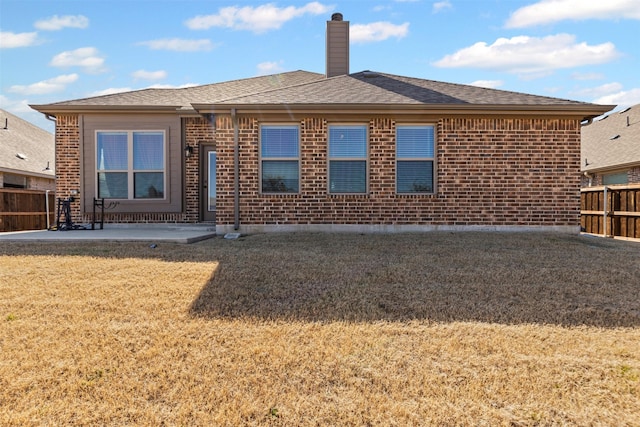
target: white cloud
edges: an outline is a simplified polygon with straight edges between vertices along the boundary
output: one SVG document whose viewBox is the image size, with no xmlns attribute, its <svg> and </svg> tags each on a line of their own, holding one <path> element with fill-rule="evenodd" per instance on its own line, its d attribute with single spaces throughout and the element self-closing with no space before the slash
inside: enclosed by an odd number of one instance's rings
<svg viewBox="0 0 640 427">
<path fill-rule="evenodd" d="M 167 72 L 163 70 L 154 71 L 138 70 L 131 74 L 133 78 L 137 79 L 150 80 L 161 80 L 167 78 Z"/>
<path fill-rule="evenodd" d="M 476 81 L 469 83 L 469 85 L 474 86 L 493 89 L 497 88 L 503 85 L 505 83 L 501 80 L 476 80 Z"/>
<path fill-rule="evenodd" d="M 443 0 L 445 1 L 440 1 L 433 3 L 432 9 L 432 13 L 438 13 L 443 11 L 447 9 L 452 9 L 453 7 L 449 0 Z"/>
<path fill-rule="evenodd" d="M 512 13 L 505 25 L 508 28 L 522 28 L 553 23 L 565 20 L 612 19 L 640 19 L 640 2 L 636 0 L 616 0 L 596 1 L 574 0 L 542 0 L 538 2 L 521 8 Z"/>
<path fill-rule="evenodd" d="M 558 69 L 605 63 L 617 58 L 619 54 L 612 43 L 605 43 L 597 45 L 589 45 L 585 43 L 576 43 L 575 36 L 567 34 L 559 34 L 541 38 L 525 36 L 519 36 L 508 39 L 500 38 L 490 45 L 484 42 L 479 42 L 446 56 L 434 63 L 435 66 L 446 68 L 478 68 L 504 71 L 512 73 L 530 75 L 547 75 L 550 71 Z"/>
<path fill-rule="evenodd" d="M 572 96 L 578 96 L 584 98 L 597 98 L 605 96 L 621 91 L 623 87 L 620 83 L 616 82 L 612 82 L 595 87 L 591 88 L 582 89 L 570 92 Z"/>
<path fill-rule="evenodd" d="M 38 44 L 37 32 L 30 32 L 20 33 L 6 32 L 2 31 L 4 32 L 0 32 L 0 49 L 10 48 L 29 47 Z"/>
<path fill-rule="evenodd" d="M 82 15 L 69 15 L 61 16 L 55 15 L 51 17 L 43 20 L 37 21 L 34 25 L 37 29 L 45 31 L 53 31 L 60 30 L 64 28 L 76 28 L 83 29 L 89 27 L 89 19 Z"/>
<path fill-rule="evenodd" d="M 80 77 L 76 74 L 70 74 L 66 75 L 62 75 L 35 83 L 28 85 L 14 85 L 9 88 L 9 92 L 25 95 L 40 95 L 63 91 L 67 85 L 76 81 Z"/>
<path fill-rule="evenodd" d="M 381 41 L 394 37 L 399 39 L 404 37 L 408 34 L 409 22 L 397 25 L 387 22 L 376 22 L 368 24 L 355 24 L 350 27 L 350 42 L 357 43 L 364 43 L 368 42 Z"/>
<path fill-rule="evenodd" d="M 50 63 L 51 66 L 58 67 L 82 67 L 86 72 L 95 73 L 104 71 L 103 65 L 105 59 L 101 57 L 98 50 L 92 47 L 85 47 L 70 51 L 66 51 L 54 56 Z"/>
<path fill-rule="evenodd" d="M 211 51 L 215 46 L 210 40 L 206 39 L 191 40 L 187 39 L 171 38 L 173 39 L 161 39 L 139 42 L 138 45 L 143 45 L 148 47 L 153 50 L 164 50 L 184 52 Z"/>
<path fill-rule="evenodd" d="M 583 81 L 592 80 L 600 80 L 604 78 L 604 75 L 600 73 L 591 72 L 585 73 L 581 73 L 577 72 L 571 74 L 571 78 L 575 80 Z"/>
<path fill-rule="evenodd" d="M 318 2 L 312 2 L 300 7 L 288 6 L 290 7 L 280 8 L 271 3 L 255 7 L 250 6 L 240 7 L 233 6 L 220 8 L 218 14 L 197 16 L 186 21 L 184 25 L 193 30 L 204 30 L 214 27 L 219 27 L 236 29 L 241 30 L 249 30 L 257 33 L 261 33 L 270 30 L 279 29 L 284 23 L 307 14 L 318 15 L 328 13 L 334 6 L 326 6 Z"/>
<path fill-rule="evenodd" d="M 615 104 L 622 108 L 635 105 L 640 103 L 640 88 L 634 88 L 629 90 L 622 90 L 612 93 L 597 98 L 592 102 L 599 104 L 603 104 L 608 105 Z"/>
<path fill-rule="evenodd" d="M 30 103 L 26 99 L 20 100 L 13 100 L 1 94 L 0 95 L 0 104 L 2 108 L 15 114 L 20 116 L 20 113 L 32 113 L 35 111 L 28 104 Z"/>
<path fill-rule="evenodd" d="M 282 61 L 278 62 L 262 62 L 257 65 L 258 71 L 258 75 L 266 75 L 278 73 L 284 71 L 282 65 Z"/>
</svg>

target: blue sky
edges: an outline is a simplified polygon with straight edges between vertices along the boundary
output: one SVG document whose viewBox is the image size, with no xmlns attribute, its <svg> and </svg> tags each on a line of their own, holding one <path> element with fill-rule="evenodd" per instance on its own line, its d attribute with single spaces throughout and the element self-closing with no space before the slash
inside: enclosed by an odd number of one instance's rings
<svg viewBox="0 0 640 427">
<path fill-rule="evenodd" d="M 326 1 L 98 0 L 0 0 L 0 107 L 52 132 L 53 124 L 27 106 L 152 87 L 184 87 L 295 70 L 325 72 L 325 27 L 333 12 L 340 12 L 350 24 L 350 72 L 372 70 L 420 78 L 474 85 L 623 107 L 640 103 L 640 0 L 394 0 Z"/>
</svg>

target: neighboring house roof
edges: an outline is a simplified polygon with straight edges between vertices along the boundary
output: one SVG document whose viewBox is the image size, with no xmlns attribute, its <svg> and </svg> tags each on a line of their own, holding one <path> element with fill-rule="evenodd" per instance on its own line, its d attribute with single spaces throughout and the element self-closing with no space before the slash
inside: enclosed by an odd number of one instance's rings
<svg viewBox="0 0 640 427">
<path fill-rule="evenodd" d="M 0 110 L 0 171 L 33 176 L 55 179 L 55 148 L 54 135 L 4 110 Z"/>
<path fill-rule="evenodd" d="M 582 127 L 581 144 L 581 163 L 582 171 L 593 172 L 611 170 L 640 165 L 640 104 L 621 111 L 612 113 L 599 120 Z"/>
<path fill-rule="evenodd" d="M 227 111 L 236 107 L 244 109 L 287 110 L 291 108 L 321 110 L 342 109 L 385 110 L 396 109 L 445 110 L 464 113 L 476 110 L 508 113 L 523 111 L 579 115 L 586 119 L 599 116 L 615 107 L 493 89 L 421 79 L 367 71 L 327 78 L 322 74 L 302 71 L 284 73 L 180 89 L 150 89 L 43 105 L 32 105 L 35 110 L 51 114 L 68 111 L 86 112 L 91 111 L 145 109 L 149 111 L 160 110 L 176 110 L 185 112 L 214 113 Z"/>
</svg>

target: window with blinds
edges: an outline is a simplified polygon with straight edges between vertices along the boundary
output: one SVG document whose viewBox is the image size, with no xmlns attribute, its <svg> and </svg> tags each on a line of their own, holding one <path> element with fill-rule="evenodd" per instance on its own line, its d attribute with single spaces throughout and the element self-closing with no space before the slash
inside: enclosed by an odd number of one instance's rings
<svg viewBox="0 0 640 427">
<path fill-rule="evenodd" d="M 434 126 L 402 126 L 398 125 L 396 129 L 396 187 L 397 193 L 434 193 Z"/>
<path fill-rule="evenodd" d="M 163 131 L 97 131 L 96 136 L 97 198 L 132 199 L 163 199 L 165 194 L 165 135 Z"/>
<path fill-rule="evenodd" d="M 330 193 L 366 193 L 367 189 L 367 127 L 364 125 L 333 125 L 329 127 L 329 189 Z"/>
<path fill-rule="evenodd" d="M 261 189 L 263 193 L 299 193 L 299 158 L 300 154 L 299 143 L 299 127 L 294 125 L 263 125 L 260 129 L 261 180 Z"/>
</svg>

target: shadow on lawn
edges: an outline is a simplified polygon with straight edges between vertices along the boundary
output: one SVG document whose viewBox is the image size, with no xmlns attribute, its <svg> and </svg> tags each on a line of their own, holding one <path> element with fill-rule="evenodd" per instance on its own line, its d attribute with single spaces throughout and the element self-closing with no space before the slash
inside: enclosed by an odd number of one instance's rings
<svg viewBox="0 0 640 427">
<path fill-rule="evenodd" d="M 244 237 L 236 241 L 213 239 L 190 245 L 162 244 L 154 248 L 138 243 L 0 244 L 0 255 L 32 255 L 87 256 L 117 258 L 156 258 L 171 262 L 219 262 L 219 267 L 212 278 L 195 297 L 189 311 L 193 316 L 208 318 L 252 318 L 268 320 L 295 320 L 317 322 L 345 321 L 355 322 L 424 320 L 438 322 L 472 321 L 508 324 L 534 323 L 571 326 L 640 327 L 640 244 L 574 235 L 531 233 L 461 233 L 432 232 L 419 234 L 369 235 L 345 234 L 267 234 Z"/>
<path fill-rule="evenodd" d="M 640 327 L 640 272 L 638 250 L 627 242 L 615 242 L 577 236 L 533 235 L 513 235 L 509 237 L 481 233 L 475 236 L 434 234 L 392 237 L 387 242 L 368 236 L 350 237 L 348 244 L 338 235 L 335 242 L 272 241 L 269 250 L 252 250 L 252 237 L 234 244 L 247 249 L 238 251 L 237 257 L 221 260 L 220 268 L 191 305 L 193 316 L 216 318 L 256 318 L 266 320 L 337 321 L 360 322 L 424 320 L 438 322 L 471 321 L 507 324 L 537 323 L 569 326 Z"/>
</svg>

